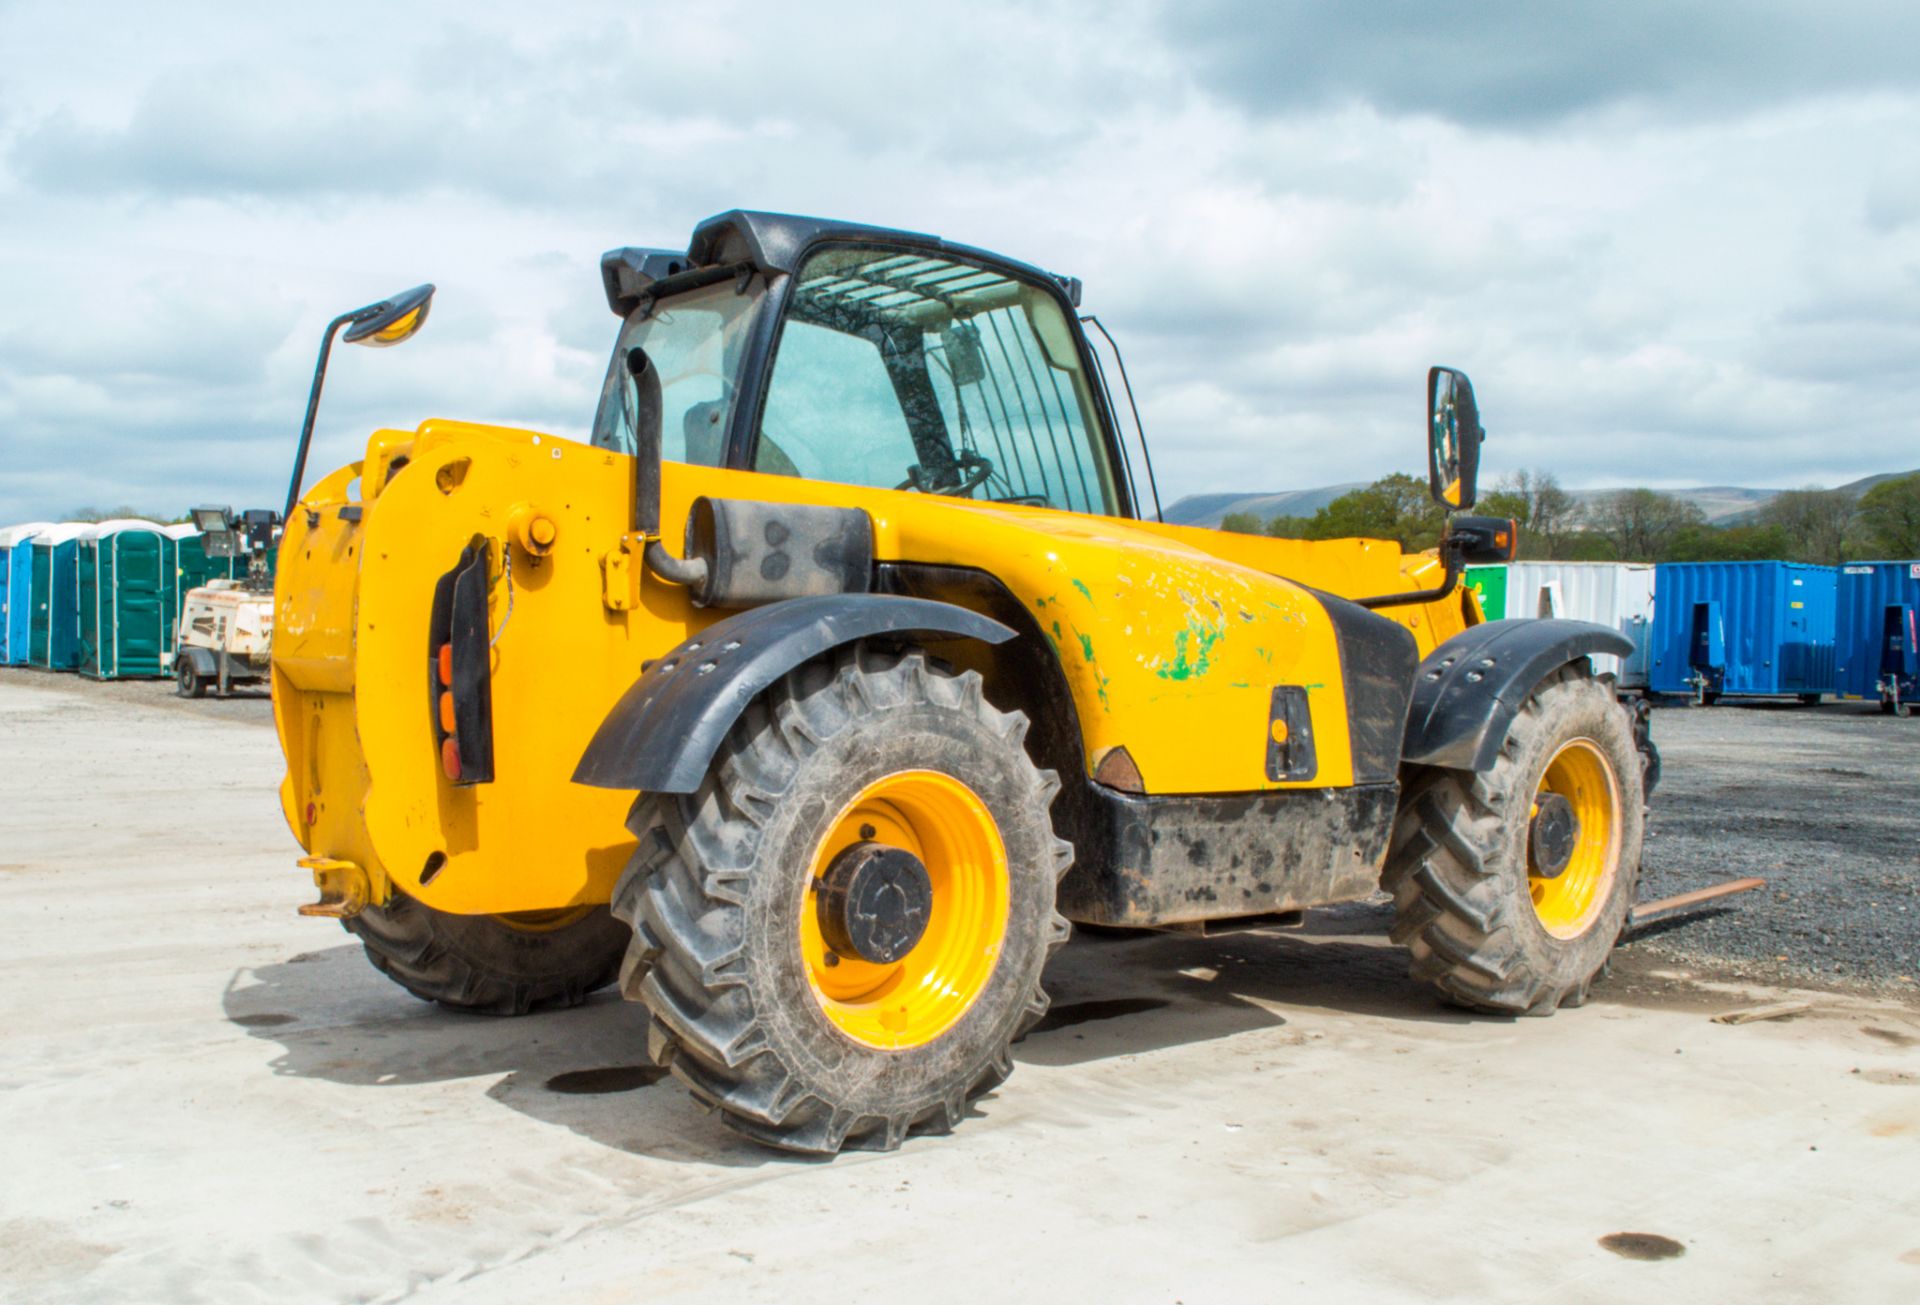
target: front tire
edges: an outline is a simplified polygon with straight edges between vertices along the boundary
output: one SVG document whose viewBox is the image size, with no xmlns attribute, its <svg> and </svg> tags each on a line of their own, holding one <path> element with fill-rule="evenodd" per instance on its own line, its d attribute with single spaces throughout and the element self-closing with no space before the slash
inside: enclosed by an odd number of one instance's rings
<svg viewBox="0 0 1920 1305">
<path fill-rule="evenodd" d="M 177 691 L 179 696 L 190 698 L 203 698 L 206 690 L 205 684 L 189 659 L 181 657 L 176 671 Z"/>
<path fill-rule="evenodd" d="M 621 989 L 653 1015 L 649 1051 L 738 1132 L 783 1149 L 828 1155 L 846 1147 L 893 1149 L 914 1131 L 949 1131 L 964 1117 L 967 1101 L 1008 1077 L 1011 1043 L 1047 1010 L 1041 968 L 1070 930 L 1055 908 L 1056 883 L 1072 861 L 1072 846 L 1054 836 L 1048 810 L 1059 780 L 1034 766 L 1024 749 L 1027 719 L 987 704 L 977 673 L 954 674 L 915 651 L 900 653 L 860 644 L 802 666 L 752 704 L 733 728 L 696 795 L 643 795 L 629 820 L 641 846 L 615 892 L 613 912 L 634 927 Z M 888 932 L 886 912 L 848 916 L 842 875 L 878 857 L 915 882 L 910 926 Z"/>
<path fill-rule="evenodd" d="M 630 931 L 603 906 L 505 916 L 467 916 L 435 910 L 395 890 L 384 906 L 369 906 L 341 923 L 359 937 L 373 966 L 416 997 L 464 1012 L 518 1016 L 532 1011 L 575 1006 L 616 979 Z"/>
<path fill-rule="evenodd" d="M 1410 767 L 1383 884 L 1395 897 L 1394 941 L 1409 948 L 1413 976 L 1431 983 L 1453 1004 L 1499 1013 L 1544 1015 L 1585 1001 L 1623 927 L 1637 885 L 1644 821 L 1642 764 L 1630 719 L 1604 684 L 1566 668 L 1537 688 L 1518 713 L 1492 769 L 1482 773 Z"/>
</svg>

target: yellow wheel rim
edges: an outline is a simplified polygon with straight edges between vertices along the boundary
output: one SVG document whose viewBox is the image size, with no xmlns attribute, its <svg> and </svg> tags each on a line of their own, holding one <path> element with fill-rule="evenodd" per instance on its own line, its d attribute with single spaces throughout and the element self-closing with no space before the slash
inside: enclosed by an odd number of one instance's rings
<svg viewBox="0 0 1920 1305">
<path fill-rule="evenodd" d="M 1538 794 L 1555 793 L 1570 803 L 1579 826 L 1570 859 L 1561 874 L 1549 878 L 1534 873 L 1530 860 L 1529 886 L 1533 909 L 1548 934 L 1567 940 L 1585 933 L 1607 899 L 1618 871 L 1621 816 L 1619 785 L 1613 769 L 1595 741 L 1579 737 L 1564 743 L 1551 759 L 1541 779 Z M 1537 797 L 1530 815 L 1538 812 Z"/>
<path fill-rule="evenodd" d="M 853 1040 L 887 1051 L 927 1044 L 951 1028 L 968 1010 L 990 981 L 1001 952 L 1010 905 L 1006 850 L 990 811 L 970 787 L 943 773 L 917 770 L 894 773 L 867 786 L 836 816 L 812 858 L 798 926 L 801 951 L 813 995 L 830 1021 Z M 925 931 L 911 952 L 889 965 L 831 953 L 821 934 L 817 891 L 830 864 L 845 848 L 864 840 L 901 848 L 920 858 L 932 886 L 932 902 Z"/>
</svg>

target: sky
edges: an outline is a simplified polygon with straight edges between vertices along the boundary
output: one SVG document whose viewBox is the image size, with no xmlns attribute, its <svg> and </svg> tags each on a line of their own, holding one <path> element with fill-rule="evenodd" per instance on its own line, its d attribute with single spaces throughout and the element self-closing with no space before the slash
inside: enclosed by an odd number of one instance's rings
<svg viewBox="0 0 1920 1305">
<path fill-rule="evenodd" d="M 279 505 L 323 327 L 334 314 L 426 280 L 439 286 L 429 326 L 399 350 L 337 350 L 319 420 L 312 474 L 355 459 L 371 430 L 448 416 L 583 434 L 616 329 L 596 274 L 600 252 L 625 244 L 681 247 L 701 217 L 742 206 L 927 230 L 1075 276 L 1125 351 L 1163 494 L 1297 489 L 1420 468 L 1425 368 L 1446 362 L 1472 374 L 1488 431 L 1483 476 L 1544 467 L 1571 487 L 1831 484 L 1920 464 L 1920 31 L 1920 6 L 1896 3 L 1412 3 L 831 3 L 570 4 L 82 5 L 3 0 L 0 15 L 0 523 L 124 505 L 173 516 L 192 504 Z"/>
</svg>

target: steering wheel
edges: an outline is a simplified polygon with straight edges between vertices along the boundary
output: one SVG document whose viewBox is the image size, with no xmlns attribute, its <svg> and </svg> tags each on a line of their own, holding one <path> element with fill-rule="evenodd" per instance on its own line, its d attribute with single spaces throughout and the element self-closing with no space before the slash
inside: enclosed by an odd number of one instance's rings
<svg viewBox="0 0 1920 1305">
<path fill-rule="evenodd" d="M 960 497 L 969 496 L 989 479 L 995 470 L 993 462 L 972 449 L 963 448 L 955 452 L 955 465 L 960 473 L 959 479 L 951 485 L 935 485 L 929 481 L 921 467 L 917 464 L 909 468 L 908 479 L 894 487 L 898 490 L 914 489 L 921 492 Z"/>
</svg>

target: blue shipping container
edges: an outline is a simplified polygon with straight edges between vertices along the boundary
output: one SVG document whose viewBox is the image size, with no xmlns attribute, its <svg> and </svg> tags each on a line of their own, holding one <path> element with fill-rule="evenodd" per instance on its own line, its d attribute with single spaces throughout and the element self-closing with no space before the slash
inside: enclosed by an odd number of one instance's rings
<svg viewBox="0 0 1920 1305">
<path fill-rule="evenodd" d="M 1847 697 L 1894 702 L 1891 689 L 1897 680 L 1900 703 L 1920 699 L 1920 649 L 1915 648 L 1920 620 L 1920 561 L 1902 561 L 1844 565 L 1838 583 L 1836 630 L 1836 691 Z"/>
<path fill-rule="evenodd" d="M 1808 697 L 1835 692 L 1835 614 L 1837 575 L 1835 568 L 1782 562 L 1661 563 L 1656 569 L 1650 686 L 1654 692 Z"/>
</svg>

